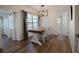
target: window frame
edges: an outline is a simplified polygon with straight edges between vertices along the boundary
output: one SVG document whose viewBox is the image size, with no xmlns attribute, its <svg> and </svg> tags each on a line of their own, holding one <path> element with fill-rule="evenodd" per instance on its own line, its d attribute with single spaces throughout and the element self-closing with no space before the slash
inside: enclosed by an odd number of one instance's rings
<svg viewBox="0 0 79 59">
<path fill-rule="evenodd" d="M 28 27 L 28 23 L 32 23 L 32 25 L 31 27 L 34 28 L 36 27 L 33 25 L 35 23 L 37 23 L 37 29 L 39 26 L 39 16 L 37 15 L 33 15 L 35 14 L 27 13 L 27 17 L 26 21 L 27 25 L 27 29 L 30 29 Z M 29 14 L 32 16 L 33 17 L 29 18 L 28 15 Z M 30 22 L 28 22 L 28 19 L 31 19 L 32 21 Z M 37 22 L 35 22 L 32 20 L 37 19 Z M 33 16 L 37 16 L 37 18 L 32 18 L 34 17 Z"/>
</svg>

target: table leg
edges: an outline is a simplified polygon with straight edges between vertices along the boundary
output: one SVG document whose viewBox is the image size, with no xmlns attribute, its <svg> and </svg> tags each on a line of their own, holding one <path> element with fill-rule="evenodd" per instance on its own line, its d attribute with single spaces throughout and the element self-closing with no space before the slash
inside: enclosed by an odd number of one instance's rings
<svg viewBox="0 0 79 59">
<path fill-rule="evenodd" d="M 41 45 L 43 44 L 39 41 L 38 34 L 34 34 L 32 40 L 30 41 L 38 44 Z"/>
</svg>

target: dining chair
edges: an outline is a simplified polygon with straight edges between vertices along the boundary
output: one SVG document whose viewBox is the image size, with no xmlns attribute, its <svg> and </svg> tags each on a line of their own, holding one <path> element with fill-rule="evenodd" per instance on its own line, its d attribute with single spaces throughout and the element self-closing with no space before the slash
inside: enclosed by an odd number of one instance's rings
<svg viewBox="0 0 79 59">
<path fill-rule="evenodd" d="M 46 42 L 50 37 L 49 29 L 46 28 L 45 32 L 41 35 L 39 37 L 40 40 L 43 41 L 44 45 Z"/>
</svg>

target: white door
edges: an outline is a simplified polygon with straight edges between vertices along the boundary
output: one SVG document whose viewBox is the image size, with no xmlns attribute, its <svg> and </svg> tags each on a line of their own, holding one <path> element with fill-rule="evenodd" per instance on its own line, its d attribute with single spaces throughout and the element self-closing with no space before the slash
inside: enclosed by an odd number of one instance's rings
<svg viewBox="0 0 79 59">
<path fill-rule="evenodd" d="M 68 13 L 65 13 L 63 14 L 62 25 L 63 30 L 62 28 L 63 31 L 63 35 L 65 36 L 68 36 L 69 32 L 69 20 Z"/>
<path fill-rule="evenodd" d="M 60 15 L 57 20 L 58 26 L 58 34 L 61 35 L 63 34 L 62 29 L 63 31 L 62 26 L 62 16 Z"/>
<path fill-rule="evenodd" d="M 58 18 L 58 22 L 57 20 L 58 25 L 58 29 L 59 35 L 61 35 L 68 36 L 69 30 L 69 22 L 68 13 L 65 13 L 61 14 Z"/>
</svg>

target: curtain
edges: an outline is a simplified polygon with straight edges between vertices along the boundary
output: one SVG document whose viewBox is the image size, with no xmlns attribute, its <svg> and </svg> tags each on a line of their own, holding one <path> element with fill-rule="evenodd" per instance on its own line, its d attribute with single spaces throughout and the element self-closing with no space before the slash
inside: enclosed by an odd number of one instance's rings
<svg viewBox="0 0 79 59">
<path fill-rule="evenodd" d="M 13 20 L 13 14 L 9 15 L 10 14 L 3 16 L 3 21 L 2 22 L 3 26 L 2 30 L 3 28 L 3 33 L 1 34 L 6 34 L 9 38 L 13 38 L 14 31 Z"/>
</svg>

